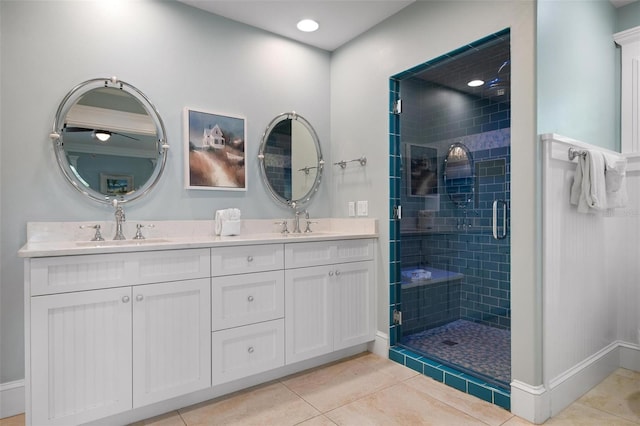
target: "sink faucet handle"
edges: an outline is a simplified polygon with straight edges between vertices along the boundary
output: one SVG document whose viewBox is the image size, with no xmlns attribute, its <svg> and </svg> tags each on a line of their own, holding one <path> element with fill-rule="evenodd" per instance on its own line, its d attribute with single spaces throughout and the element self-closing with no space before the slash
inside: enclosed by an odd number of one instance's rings
<svg viewBox="0 0 640 426">
<path fill-rule="evenodd" d="M 152 228 L 156 226 L 153 224 L 146 224 L 146 225 L 138 223 L 136 226 L 136 233 L 133 239 L 139 240 L 141 239 L 145 239 L 145 238 L 142 233 L 142 228 Z"/>
<path fill-rule="evenodd" d="M 104 241 L 104 239 L 101 234 L 101 226 L 100 224 L 96 224 L 94 225 L 80 225 L 81 230 L 82 229 L 91 228 L 91 229 L 95 229 L 95 233 L 94 236 L 91 241 Z"/>
<path fill-rule="evenodd" d="M 306 220 L 306 228 L 304 232 L 307 233 L 311 233 L 312 231 L 310 226 L 312 225 L 310 224 L 316 224 L 320 222 L 316 221 Z"/>
<path fill-rule="evenodd" d="M 284 220 L 280 221 L 274 222 L 274 224 L 283 226 L 282 227 L 281 232 L 283 234 L 288 234 L 289 232 L 286 220 Z"/>
</svg>

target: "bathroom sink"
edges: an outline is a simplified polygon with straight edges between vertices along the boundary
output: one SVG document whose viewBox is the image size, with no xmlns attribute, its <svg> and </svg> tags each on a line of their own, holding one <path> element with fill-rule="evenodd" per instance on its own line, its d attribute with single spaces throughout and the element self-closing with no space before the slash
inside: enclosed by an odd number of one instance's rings
<svg viewBox="0 0 640 426">
<path fill-rule="evenodd" d="M 75 245 L 79 247 L 100 247 L 123 246 L 136 246 L 163 243 L 169 242 L 169 240 L 160 238 L 150 238 L 148 239 L 142 239 L 116 240 L 94 241 L 86 241 L 76 242 Z"/>
</svg>

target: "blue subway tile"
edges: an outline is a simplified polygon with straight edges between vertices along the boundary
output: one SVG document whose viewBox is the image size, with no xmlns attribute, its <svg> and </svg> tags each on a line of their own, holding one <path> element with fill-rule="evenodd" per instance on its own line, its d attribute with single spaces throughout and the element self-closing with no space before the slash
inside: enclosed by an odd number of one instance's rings
<svg viewBox="0 0 640 426">
<path fill-rule="evenodd" d="M 424 363 L 419 360 L 410 357 L 406 357 L 406 366 L 421 374 L 423 374 L 424 370 Z"/>
<path fill-rule="evenodd" d="M 390 359 L 403 365 L 405 364 L 405 355 L 399 352 L 394 348 L 392 346 L 389 351 L 389 357 Z"/>
<path fill-rule="evenodd" d="M 432 366 L 427 364 L 424 364 L 424 374 L 440 382 L 444 382 L 444 372 L 438 368 Z"/>
<path fill-rule="evenodd" d="M 467 391 L 467 381 L 459 376 L 455 376 L 449 373 L 445 373 L 444 382 L 446 384 L 454 388 L 466 393 Z"/>
<path fill-rule="evenodd" d="M 510 396 L 504 393 L 498 391 L 494 391 L 494 396 L 493 403 L 507 410 L 510 410 Z"/>
<path fill-rule="evenodd" d="M 484 386 L 468 381 L 468 393 L 479 398 L 491 403 L 493 403 L 493 394 L 492 390 Z"/>
</svg>

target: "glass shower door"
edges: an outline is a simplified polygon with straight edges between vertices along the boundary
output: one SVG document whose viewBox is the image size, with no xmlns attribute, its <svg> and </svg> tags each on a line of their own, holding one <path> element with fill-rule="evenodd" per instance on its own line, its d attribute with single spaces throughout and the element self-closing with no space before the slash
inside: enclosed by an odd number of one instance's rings
<svg viewBox="0 0 640 426">
<path fill-rule="evenodd" d="M 399 288 L 395 295 L 402 312 L 402 325 L 398 327 L 397 343 L 437 362 L 474 375 L 508 390 L 510 379 L 510 151 L 509 32 L 479 44 L 467 51 L 425 64 L 425 69 L 400 78 L 398 88 L 403 107 L 398 122 L 400 166 L 399 202 L 402 207 L 402 217 L 398 231 L 396 267 L 399 271 Z M 460 84 L 469 77 L 460 77 L 462 70 L 484 70 L 486 85 L 479 89 L 463 89 Z"/>
</svg>

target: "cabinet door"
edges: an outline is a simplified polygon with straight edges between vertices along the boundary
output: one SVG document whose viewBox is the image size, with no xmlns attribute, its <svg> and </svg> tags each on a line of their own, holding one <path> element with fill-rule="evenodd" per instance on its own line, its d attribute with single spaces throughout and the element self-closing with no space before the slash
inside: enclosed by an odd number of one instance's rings
<svg viewBox="0 0 640 426">
<path fill-rule="evenodd" d="M 375 284 L 373 262 L 369 261 L 335 265 L 334 280 L 334 351 L 374 340 L 375 331 L 374 314 L 374 305 L 375 295 L 374 288 Z"/>
<path fill-rule="evenodd" d="M 133 404 L 135 408 L 211 386 L 210 278 L 144 285 L 133 287 Z"/>
<path fill-rule="evenodd" d="M 331 316 L 333 310 L 331 304 L 333 298 L 331 281 L 335 268 L 320 266 L 285 271 L 285 321 L 286 363 L 289 364 L 331 352 L 333 348 L 333 324 Z"/>
<path fill-rule="evenodd" d="M 32 425 L 66 425 L 83 423 L 131 409 L 132 405 L 131 374 L 131 291 L 130 287 L 31 297 L 31 391 Z"/>
</svg>

